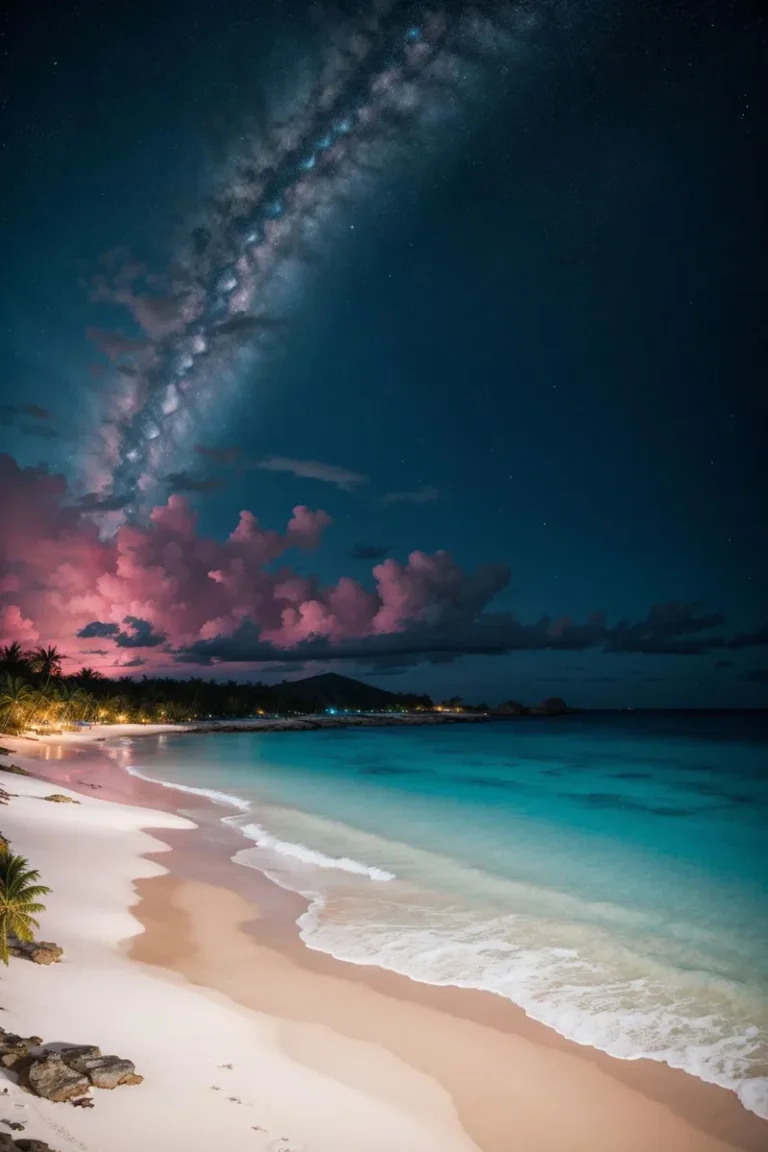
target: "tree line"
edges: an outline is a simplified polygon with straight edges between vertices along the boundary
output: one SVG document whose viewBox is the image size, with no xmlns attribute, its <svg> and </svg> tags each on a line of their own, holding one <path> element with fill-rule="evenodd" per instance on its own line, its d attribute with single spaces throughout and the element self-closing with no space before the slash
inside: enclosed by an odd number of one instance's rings
<svg viewBox="0 0 768 1152">
<path fill-rule="evenodd" d="M 72 726 L 82 722 L 115 723 L 172 723 L 211 718 L 240 719 L 261 715 L 285 715 L 308 714 L 323 710 L 325 702 L 309 694 L 302 696 L 282 693 L 280 685 L 210 680 L 196 677 L 181 679 L 168 677 L 108 678 L 92 668 L 84 667 L 71 674 L 63 673 L 64 654 L 53 646 L 25 650 L 18 641 L 0 648 L 0 732 L 14 732 L 37 727 L 48 729 Z M 394 692 L 392 699 L 393 709 L 432 708 L 429 696 Z"/>
</svg>

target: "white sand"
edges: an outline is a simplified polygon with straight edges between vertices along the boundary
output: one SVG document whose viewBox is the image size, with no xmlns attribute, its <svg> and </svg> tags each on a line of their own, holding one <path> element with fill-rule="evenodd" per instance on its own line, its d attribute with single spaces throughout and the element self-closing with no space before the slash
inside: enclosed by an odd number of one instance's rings
<svg viewBox="0 0 768 1152">
<path fill-rule="evenodd" d="M 358 1042 L 359 1059 L 386 1074 L 390 1092 L 365 1091 L 291 1059 L 282 1049 L 282 1021 L 237 1006 L 224 997 L 129 959 L 118 943 L 142 931 L 129 909 L 137 901 L 131 881 L 164 871 L 140 855 L 162 847 L 142 829 L 192 827 L 179 817 L 78 796 L 79 805 L 46 803 L 42 798 L 54 791 L 75 794 L 33 778 L 2 774 L 0 784 L 15 795 L 0 811 L 0 829 L 11 841 L 13 850 L 25 855 L 53 890 L 41 919 L 40 939 L 57 941 L 66 951 L 63 962 L 46 968 L 18 958 L 0 976 L 1 1024 L 7 1031 L 42 1035 L 46 1042 L 95 1043 L 105 1052 L 131 1058 L 145 1078 L 143 1085 L 94 1092 L 95 1108 L 86 1110 L 40 1100 L 22 1091 L 6 1073 L 7 1095 L 0 1095 L 0 1118 L 25 1122 L 24 1136 L 46 1140 L 58 1152 L 135 1152 L 140 1148 L 150 1152 L 241 1152 L 478 1152 L 459 1124 L 449 1095 L 435 1082 L 376 1045 Z M 327 1028 L 309 1024 L 316 1044 L 327 1044 L 330 1070 L 338 1037 Z"/>
</svg>

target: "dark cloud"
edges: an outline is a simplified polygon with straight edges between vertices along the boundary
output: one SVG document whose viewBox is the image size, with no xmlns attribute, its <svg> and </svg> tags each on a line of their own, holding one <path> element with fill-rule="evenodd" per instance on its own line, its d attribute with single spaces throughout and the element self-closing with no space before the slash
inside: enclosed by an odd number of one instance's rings
<svg viewBox="0 0 768 1152">
<path fill-rule="evenodd" d="M 118 624 L 96 621 L 92 621 L 83 628 L 76 634 L 79 639 L 116 637 L 121 629 Z"/>
<path fill-rule="evenodd" d="M 51 418 L 51 414 L 49 410 L 35 403 L 27 403 L 19 406 L 19 411 L 25 415 L 37 420 L 47 420 Z"/>
<path fill-rule="evenodd" d="M 151 624 L 144 619 L 133 616 L 125 616 L 123 623 L 129 626 L 130 632 L 119 631 L 116 637 L 116 643 L 118 647 L 127 648 L 138 648 L 155 647 L 161 644 L 166 637 L 162 634 L 153 633 Z"/>
<path fill-rule="evenodd" d="M 645 619 L 635 623 L 624 621 L 609 628 L 602 613 L 595 613 L 582 624 L 567 619 L 555 621 L 545 615 L 533 624 L 522 623 L 511 613 L 488 612 L 484 609 L 507 583 L 509 574 L 507 568 L 490 568 L 475 574 L 462 590 L 461 598 L 432 623 L 417 622 L 401 631 L 354 640 L 330 641 L 324 638 L 306 640 L 288 652 L 261 641 L 257 628 L 246 621 L 234 635 L 217 637 L 191 645 L 175 654 L 178 660 L 204 664 L 219 662 L 244 663 L 255 661 L 270 663 L 287 659 L 354 662 L 380 673 L 402 671 L 419 663 L 446 664 L 466 655 L 501 655 L 518 651 L 583 651 L 594 649 L 609 653 L 647 653 L 677 655 L 696 655 L 727 643 L 727 639 L 698 637 L 695 632 L 710 629 L 723 621 L 721 613 L 701 614 L 696 605 L 661 604 L 652 608 Z M 586 677 L 549 676 L 540 678 L 550 683 L 584 682 L 611 683 L 619 679 L 614 675 Z M 661 681 L 665 677 L 645 677 L 646 682 Z"/>
<path fill-rule="evenodd" d="M 354 547 L 351 554 L 353 559 L 368 561 L 376 561 L 384 559 L 387 555 L 389 551 L 389 547 L 372 544 L 357 543 Z"/>
<path fill-rule="evenodd" d="M 188 471 L 172 472 L 165 477 L 165 482 L 171 491 L 177 493 L 204 493 L 224 487 L 225 481 L 219 478 L 201 476 Z"/>
<path fill-rule="evenodd" d="M 768 668 L 760 668 L 751 670 L 742 674 L 740 678 L 743 682 L 750 683 L 755 683 L 759 684 L 768 683 Z"/>
<path fill-rule="evenodd" d="M 715 668 L 719 670 L 724 669 L 730 668 L 734 666 L 734 662 L 730 660 L 718 660 L 715 664 Z"/>
<path fill-rule="evenodd" d="M 751 632 L 741 632 L 728 639 L 723 641 L 722 646 L 729 649 L 742 649 L 752 647 L 768 645 L 768 622 Z"/>
<path fill-rule="evenodd" d="M 94 492 L 84 494 L 77 502 L 76 507 L 83 512 L 103 512 L 120 511 L 130 504 L 133 498 L 130 494 L 102 494 Z"/>
<path fill-rule="evenodd" d="M 241 336 L 246 339 L 259 332 L 270 331 L 286 326 L 284 322 L 264 316 L 263 317 L 253 316 L 242 313 L 230 316 L 216 326 L 216 331 L 219 335 L 228 336 Z"/>
<path fill-rule="evenodd" d="M 123 631 L 118 624 L 98 621 L 93 621 L 87 625 L 76 634 L 78 638 L 107 638 L 113 640 L 118 648 L 133 648 L 156 647 L 164 641 L 164 635 L 154 633 L 151 624 L 146 620 L 132 616 L 126 616 L 123 620 L 124 624 L 128 625 L 128 630 Z"/>
<path fill-rule="evenodd" d="M 709 650 L 715 642 L 714 638 L 701 635 L 724 623 L 724 616 L 719 613 L 702 613 L 700 604 L 672 602 L 653 606 L 645 619 L 634 623 L 621 621 L 607 633 L 606 651 L 654 654 L 666 654 L 695 655 Z"/>
</svg>

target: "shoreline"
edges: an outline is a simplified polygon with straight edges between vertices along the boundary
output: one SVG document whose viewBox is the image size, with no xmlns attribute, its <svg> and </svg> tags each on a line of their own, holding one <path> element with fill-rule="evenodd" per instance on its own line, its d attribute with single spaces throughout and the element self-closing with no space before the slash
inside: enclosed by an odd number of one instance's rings
<svg viewBox="0 0 768 1152">
<path fill-rule="evenodd" d="M 734 1093 L 652 1060 L 621 1060 L 565 1039 L 512 1003 L 485 991 L 421 984 L 384 969 L 348 964 L 303 945 L 295 922 L 309 902 L 278 887 L 256 870 L 233 863 L 229 857 L 241 846 L 238 834 L 221 823 L 221 809 L 207 801 L 174 790 L 91 762 L 102 782 L 103 794 L 126 804 L 128 795 L 158 812 L 188 812 L 190 804 L 216 817 L 215 826 L 163 830 L 161 843 L 143 855 L 161 869 L 135 881 L 139 904 L 131 909 L 145 931 L 128 939 L 123 949 L 137 962 L 212 994 L 277 1023 L 282 1045 L 300 1064 L 394 1108 L 418 1110 L 417 1099 L 437 1097 L 451 1102 L 468 1148 L 504 1152 L 513 1147 L 549 1152 L 657 1152 L 760 1152 L 768 1139 L 768 1124 L 745 1110 Z M 72 760 L 55 758 L 54 780 Z M 563 1144 L 563 1112 L 568 1112 L 568 1144 Z M 90 775 L 81 757 L 79 776 Z M 369 1141 L 365 1152 L 379 1152 Z"/>
</svg>

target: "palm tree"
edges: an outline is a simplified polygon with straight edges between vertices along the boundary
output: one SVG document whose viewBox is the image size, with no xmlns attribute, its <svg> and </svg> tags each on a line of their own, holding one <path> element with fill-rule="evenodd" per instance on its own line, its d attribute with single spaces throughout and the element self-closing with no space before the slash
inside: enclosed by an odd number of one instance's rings
<svg viewBox="0 0 768 1152">
<path fill-rule="evenodd" d="M 0 648 L 0 667 L 6 674 L 17 675 L 30 672 L 30 658 L 28 653 L 22 649 L 21 645 L 17 640 Z"/>
<path fill-rule="evenodd" d="M 63 656 L 55 646 L 45 647 L 41 646 L 32 651 L 30 659 L 33 670 L 42 675 L 46 676 L 47 680 L 61 676 Z"/>
<path fill-rule="evenodd" d="M 62 720 L 66 723 L 79 719 L 84 719 L 92 711 L 93 701 L 89 694 L 74 682 L 65 680 L 58 689 L 57 696 L 63 712 Z"/>
<path fill-rule="evenodd" d="M 28 715 L 30 710 L 34 703 L 35 695 L 30 686 L 21 678 L 7 673 L 0 687 L 0 714 L 5 715 L 5 725 L 2 731 L 6 731 L 9 726 L 16 727 L 20 726 L 22 715 Z"/>
<path fill-rule="evenodd" d="M 51 889 L 38 883 L 40 872 L 30 867 L 26 858 L 6 850 L 0 850 L 0 958 L 7 967 L 9 963 L 8 937 L 12 935 L 22 942 L 34 941 L 34 929 L 40 927 L 34 915 L 45 910 L 45 906 L 39 902 L 39 898 L 49 893 Z"/>
<path fill-rule="evenodd" d="M 82 667 L 79 672 L 75 674 L 74 679 L 78 681 L 81 685 L 87 685 L 95 681 L 103 679 L 103 674 L 89 667 Z"/>
</svg>

